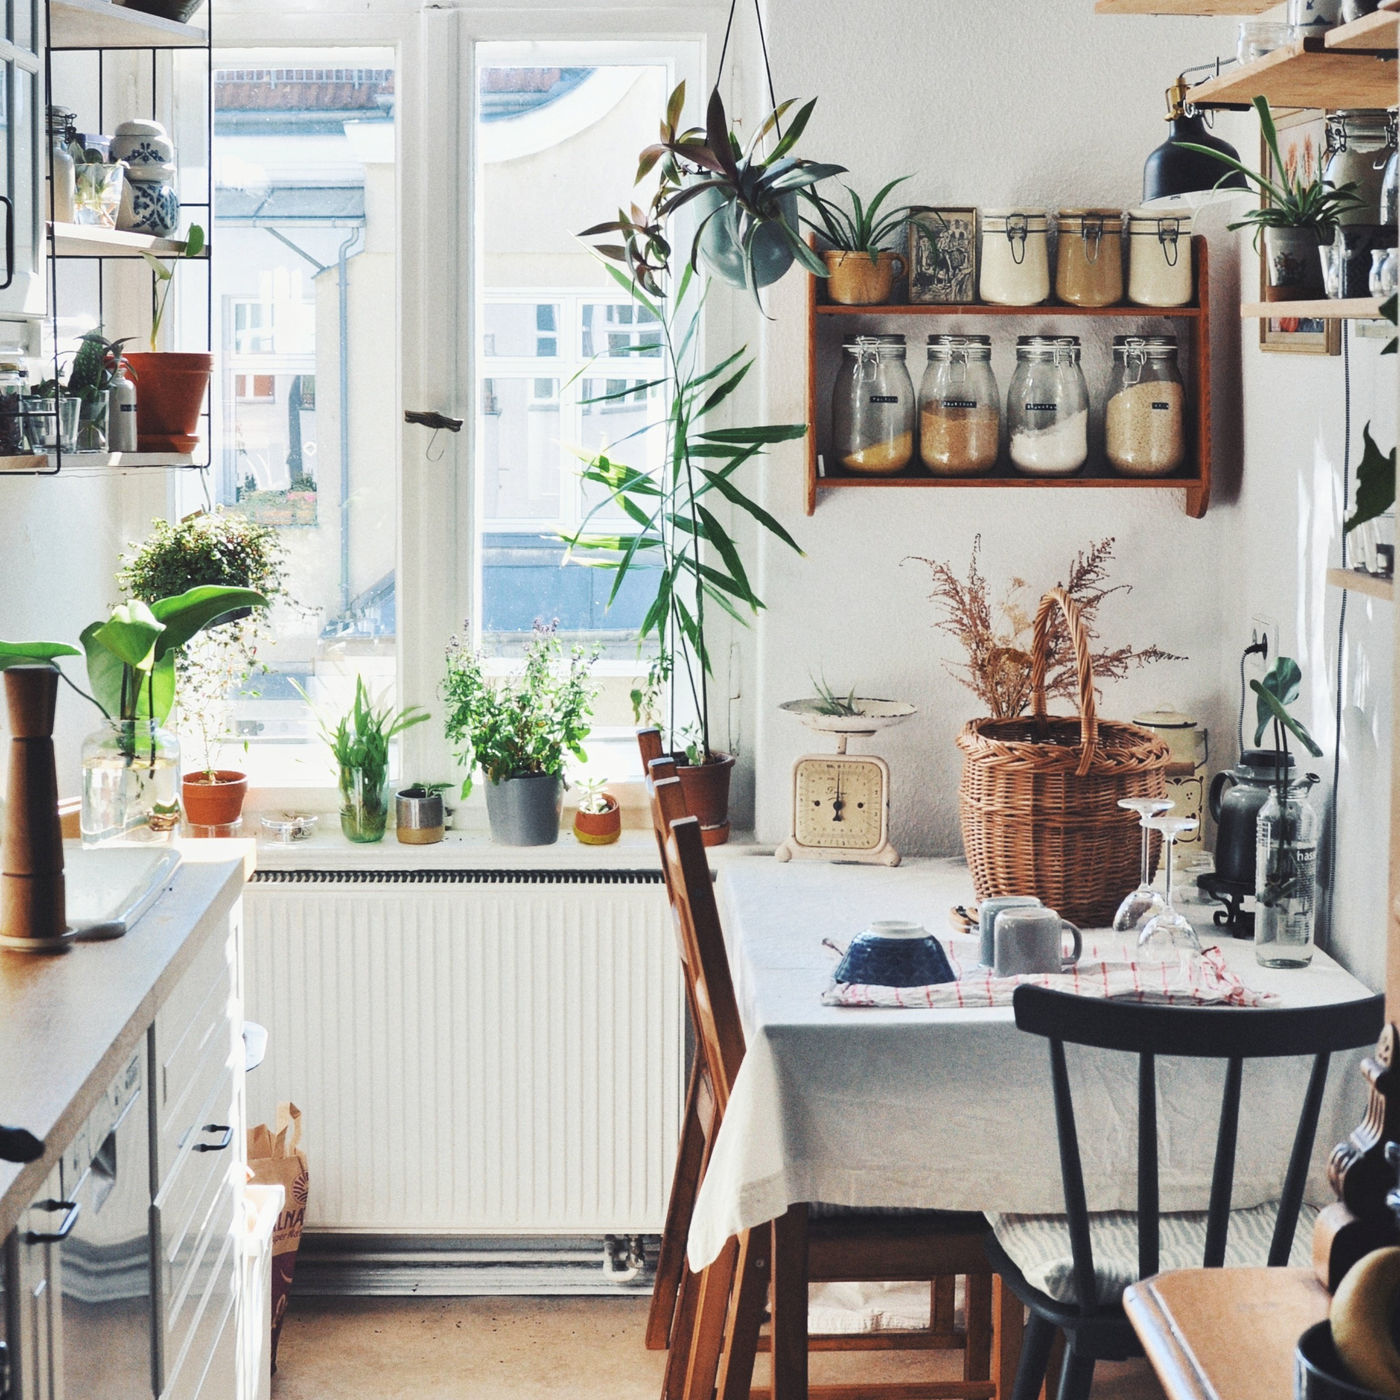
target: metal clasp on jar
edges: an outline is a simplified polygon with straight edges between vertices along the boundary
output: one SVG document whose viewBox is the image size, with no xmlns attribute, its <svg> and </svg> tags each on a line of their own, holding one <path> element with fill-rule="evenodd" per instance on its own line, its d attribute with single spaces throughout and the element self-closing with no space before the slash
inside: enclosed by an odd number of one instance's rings
<svg viewBox="0 0 1400 1400">
<path fill-rule="evenodd" d="M 1121 347 L 1124 365 L 1124 385 L 1132 385 L 1138 383 L 1147 360 L 1146 348 L 1147 342 L 1139 337 L 1130 337 L 1125 339 Z"/>
<path fill-rule="evenodd" d="M 858 382 L 864 384 L 873 383 L 878 375 L 880 352 L 880 341 L 876 338 L 858 337 L 855 343 L 857 348 Z"/>
<path fill-rule="evenodd" d="M 1064 364 L 1075 364 L 1075 356 L 1080 347 L 1075 337 L 1064 337 L 1055 339 L 1053 346 L 1053 362 L 1058 366 Z"/>
<path fill-rule="evenodd" d="M 1173 267 L 1177 265 L 1179 255 L 1180 221 L 1174 218 L 1163 217 L 1159 222 L 1157 237 L 1164 250 L 1164 256 L 1168 266 Z"/>
<path fill-rule="evenodd" d="M 1084 245 L 1084 254 L 1086 262 L 1091 265 L 1096 264 L 1104 231 L 1104 218 L 1100 216 L 1086 216 L 1082 216 L 1080 235 Z"/>
<path fill-rule="evenodd" d="M 1029 230 L 1029 220 L 1025 214 L 1013 214 L 1006 217 L 1005 235 L 1010 246 L 1013 263 L 1020 265 L 1024 262 L 1026 251 L 1026 243 Z"/>
</svg>

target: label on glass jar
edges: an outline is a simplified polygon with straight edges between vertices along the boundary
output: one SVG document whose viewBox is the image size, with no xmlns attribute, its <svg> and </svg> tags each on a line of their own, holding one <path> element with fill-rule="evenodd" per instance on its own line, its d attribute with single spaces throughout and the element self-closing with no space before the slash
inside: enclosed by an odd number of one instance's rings
<svg viewBox="0 0 1400 1400">
<path fill-rule="evenodd" d="M 1168 411 L 1172 408 L 1171 404 L 1165 401 L 1153 401 L 1150 407 L 1154 410 L 1163 411 Z"/>
<path fill-rule="evenodd" d="M 898 395 L 869 395 L 869 402 L 873 404 L 898 404 L 900 400 Z"/>
<path fill-rule="evenodd" d="M 951 398 L 946 398 L 941 401 L 944 408 L 951 409 L 974 409 L 979 406 L 978 401 L 974 399 L 963 398 L 959 399 Z"/>
<path fill-rule="evenodd" d="M 1054 412 L 1058 411 L 1058 402 L 1028 402 L 1023 405 L 1026 412 Z"/>
</svg>

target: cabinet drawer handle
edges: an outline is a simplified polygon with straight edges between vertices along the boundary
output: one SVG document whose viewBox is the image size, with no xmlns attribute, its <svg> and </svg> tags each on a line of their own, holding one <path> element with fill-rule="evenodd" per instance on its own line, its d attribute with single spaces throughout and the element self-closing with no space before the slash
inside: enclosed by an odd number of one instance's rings
<svg viewBox="0 0 1400 1400">
<path fill-rule="evenodd" d="M 32 1244 L 61 1242 L 70 1234 L 78 1219 L 81 1209 L 80 1203 L 76 1201 L 50 1200 L 36 1203 L 33 1208 L 50 1212 L 67 1211 L 56 1231 L 50 1232 L 41 1232 L 31 1231 L 26 1234 L 26 1241 Z"/>
<path fill-rule="evenodd" d="M 207 1133 L 220 1132 L 222 1135 L 218 1142 L 204 1143 L 197 1143 L 192 1150 L 198 1152 L 222 1151 L 231 1145 L 233 1137 L 233 1126 L 213 1124 L 203 1126 L 202 1132 Z"/>
<path fill-rule="evenodd" d="M 6 262 L 5 279 L 0 285 L 0 290 L 8 289 L 14 280 L 15 246 L 15 219 L 13 201 L 8 197 L 0 196 L 0 202 L 3 202 L 5 213 L 5 250 Z"/>
</svg>

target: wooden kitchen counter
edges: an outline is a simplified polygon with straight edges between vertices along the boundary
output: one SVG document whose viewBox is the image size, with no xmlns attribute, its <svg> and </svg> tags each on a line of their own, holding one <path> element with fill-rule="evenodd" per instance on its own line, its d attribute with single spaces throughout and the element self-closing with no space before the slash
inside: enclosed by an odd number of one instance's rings
<svg viewBox="0 0 1400 1400">
<path fill-rule="evenodd" d="M 1160 1274 L 1127 1288 L 1124 1298 L 1126 1312 L 1170 1400 L 1290 1400 L 1293 1394 L 1294 1349 L 1301 1332 L 1327 1316 L 1330 1298 L 1310 1269 L 1224 1268 L 1179 1270 Z"/>
</svg>

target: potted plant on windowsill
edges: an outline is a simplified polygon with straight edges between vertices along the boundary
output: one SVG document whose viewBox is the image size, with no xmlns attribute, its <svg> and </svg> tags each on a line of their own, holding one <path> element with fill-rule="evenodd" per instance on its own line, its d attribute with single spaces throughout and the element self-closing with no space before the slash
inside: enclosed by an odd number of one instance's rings
<svg viewBox="0 0 1400 1400">
<path fill-rule="evenodd" d="M 466 642 L 452 637 L 446 652 L 446 674 L 440 691 L 446 706 L 445 731 L 457 757 L 469 770 L 461 789 L 465 799 L 474 787 L 470 769 L 479 766 L 485 776 L 487 810 L 493 841 L 518 846 L 553 844 L 558 839 L 566 757 L 587 758 L 581 744 L 589 731 L 595 689 L 588 676 L 599 651 L 573 647 L 566 656 L 554 628 L 536 623 L 520 675 L 493 679 L 487 676 L 483 657 Z"/>
<path fill-rule="evenodd" d="M 142 255 L 156 278 L 156 289 L 148 352 L 130 353 L 124 357 L 136 382 L 138 450 L 144 452 L 191 453 L 198 442 L 198 422 L 214 364 L 212 353 L 158 351 L 160 331 L 173 282 L 174 270 L 179 260 L 198 258 L 205 250 L 205 234 L 200 224 L 189 227 L 183 249 L 166 259 L 145 251 Z"/>
<path fill-rule="evenodd" d="M 1246 211 L 1238 221 L 1228 224 L 1229 229 L 1253 228 L 1256 251 L 1262 240 L 1266 300 L 1291 300 L 1321 297 L 1325 291 L 1318 248 L 1333 240 L 1340 216 L 1364 202 L 1354 181 L 1335 187 L 1318 174 L 1308 180 L 1287 166 L 1280 153 L 1275 124 L 1266 98 L 1258 95 L 1253 102 L 1274 173 L 1271 177 L 1248 167 L 1231 155 L 1195 143 L 1180 143 L 1184 149 L 1206 155 L 1244 176 L 1266 200 L 1260 207 Z"/>
<path fill-rule="evenodd" d="M 645 681 L 631 694 L 637 720 L 656 715 L 664 695 L 670 739 L 689 809 L 699 818 L 707 845 L 728 839 L 728 787 L 735 758 L 713 746 L 709 691 L 713 668 L 709 642 L 716 612 L 742 626 L 762 608 L 732 534 L 720 516 L 737 510 L 799 554 L 802 550 L 781 523 L 741 488 L 741 471 L 773 445 L 805 437 L 807 424 L 723 426 L 720 415 L 749 374 L 754 362 L 744 346 L 705 368 L 701 363 L 700 319 L 710 280 L 685 262 L 675 271 L 666 220 L 678 205 L 665 194 L 680 181 L 681 159 L 665 145 L 643 153 L 639 181 L 660 161 L 660 184 L 647 213 L 621 214 L 615 223 L 595 227 L 581 237 L 622 233 L 623 243 L 596 247 L 616 283 L 657 324 L 664 373 L 646 387 L 665 386 L 670 401 L 666 415 L 586 460 L 580 474 L 599 499 L 576 532 L 564 537 L 571 550 L 587 551 L 594 566 L 614 571 L 610 604 L 630 575 L 655 579 L 655 591 L 639 629 L 639 648 L 656 647 Z M 658 473 L 631 466 L 614 454 L 627 442 L 629 454 L 659 433 L 665 441 Z M 614 515 L 620 509 L 628 523 L 603 531 L 594 524 L 601 511 Z M 601 404 L 633 394 L 632 385 L 593 400 Z M 675 93 L 666 116 L 669 129 L 680 117 Z M 810 248 L 803 264 L 826 275 Z M 637 346 L 639 353 L 655 354 L 657 343 Z"/>
<path fill-rule="evenodd" d="M 237 609 L 266 606 L 266 598 L 252 589 L 201 587 L 147 604 L 135 598 L 114 608 L 108 618 L 91 623 L 80 635 L 81 648 L 56 642 L 0 642 L 0 668 L 17 663 L 55 664 L 58 658 L 85 653 L 91 694 L 67 682 L 102 711 L 108 722 L 84 742 L 81 828 L 85 845 L 113 839 L 165 834 L 175 827 L 179 811 L 176 791 L 179 768 L 179 741 L 164 728 L 176 694 L 176 653 L 196 635 Z"/>
<path fill-rule="evenodd" d="M 604 787 L 603 779 L 583 782 L 584 793 L 577 806 L 573 824 L 574 835 L 580 843 L 588 845 L 608 845 L 616 842 L 621 834 L 621 809 L 616 797 Z"/>
<path fill-rule="evenodd" d="M 904 255 L 882 246 L 889 237 L 904 226 L 912 212 L 921 212 L 913 206 L 897 206 L 880 213 L 885 200 L 898 184 L 912 177 L 907 176 L 888 182 L 866 205 L 852 188 L 842 185 L 849 200 L 849 210 L 814 189 L 804 191 L 805 202 L 817 212 L 818 218 L 802 220 L 831 246 L 821 253 L 827 269 L 827 292 L 831 301 L 841 304 L 864 305 L 888 302 L 894 281 L 905 274 Z"/>
<path fill-rule="evenodd" d="M 218 764 L 220 752 L 233 729 L 231 695 L 260 668 L 258 652 L 271 638 L 265 609 L 241 609 L 220 619 L 181 648 L 176 658 L 178 689 L 177 726 L 182 735 L 196 742 L 202 763 L 182 778 L 182 795 L 188 822 L 199 827 L 227 826 L 239 821 L 248 784 L 245 772 Z M 146 601 L 205 585 L 254 589 L 270 602 L 286 595 L 284 555 L 276 532 L 247 518 L 239 511 L 198 512 L 177 523 L 156 519 L 149 535 L 124 561 L 116 580 L 127 594 Z"/>
</svg>

